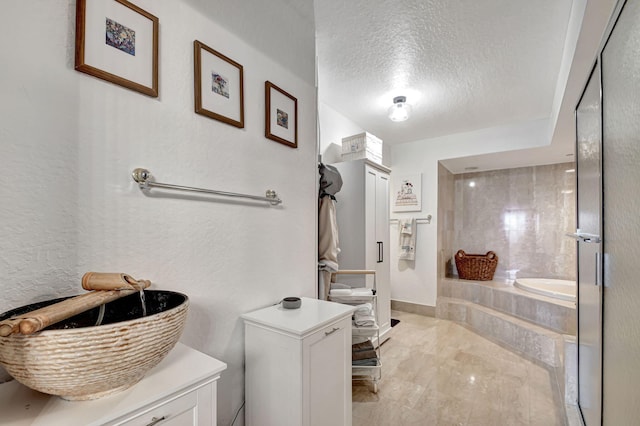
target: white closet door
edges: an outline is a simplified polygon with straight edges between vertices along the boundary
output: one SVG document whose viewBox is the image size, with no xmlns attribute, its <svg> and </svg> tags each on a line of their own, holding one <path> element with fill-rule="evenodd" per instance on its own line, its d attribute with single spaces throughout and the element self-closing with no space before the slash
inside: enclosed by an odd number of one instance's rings
<svg viewBox="0 0 640 426">
<path fill-rule="evenodd" d="M 376 232 L 377 211 L 376 196 L 377 191 L 376 189 L 378 176 L 375 170 L 368 166 L 364 168 L 366 172 L 365 191 L 365 257 L 365 269 L 372 270 L 376 270 L 380 255 L 380 246 L 377 239 Z M 367 287 L 373 287 L 373 276 L 367 274 L 366 278 L 367 282 Z"/>
<path fill-rule="evenodd" d="M 376 213 L 376 240 L 380 245 L 380 257 L 376 266 L 376 275 L 378 291 L 379 309 L 378 316 L 382 334 L 390 328 L 390 263 L 389 218 L 389 177 L 387 174 L 378 172 L 376 179 L 375 211 Z"/>
</svg>

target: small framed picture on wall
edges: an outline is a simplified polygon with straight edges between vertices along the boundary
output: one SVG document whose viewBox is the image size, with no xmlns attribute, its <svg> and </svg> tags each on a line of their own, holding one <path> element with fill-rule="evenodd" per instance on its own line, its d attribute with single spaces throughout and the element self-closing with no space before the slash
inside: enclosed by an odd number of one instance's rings
<svg viewBox="0 0 640 426">
<path fill-rule="evenodd" d="M 199 41 L 194 40 L 194 77 L 195 111 L 197 113 L 239 128 L 244 128 L 244 103 L 243 66 Z"/>
<path fill-rule="evenodd" d="M 393 207 L 393 212 L 405 212 L 420 211 L 422 210 L 421 201 L 421 173 L 414 174 L 393 176 L 394 188 L 394 193 L 392 193 Z"/>
<path fill-rule="evenodd" d="M 297 148 L 297 129 L 298 125 L 297 114 L 297 99 L 272 83 L 266 80 L 265 85 L 265 137 L 293 148 Z"/>
<path fill-rule="evenodd" d="M 78 0 L 76 4 L 76 21 L 75 66 L 76 70 L 139 92 L 152 97 L 158 97 L 158 18 L 133 4 L 125 0 L 90 1 Z"/>
</svg>

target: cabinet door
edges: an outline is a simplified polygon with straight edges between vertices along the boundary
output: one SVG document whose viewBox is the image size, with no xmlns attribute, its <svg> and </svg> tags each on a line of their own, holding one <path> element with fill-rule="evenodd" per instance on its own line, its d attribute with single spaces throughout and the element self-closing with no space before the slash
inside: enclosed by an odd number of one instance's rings
<svg viewBox="0 0 640 426">
<path fill-rule="evenodd" d="M 303 426 L 351 425 L 351 353 L 350 349 L 351 341 L 351 317 L 347 317 L 323 329 L 304 339 L 303 345 L 304 371 L 308 377 L 303 380 L 304 386 L 303 396 L 304 400 L 303 418 Z"/>
<path fill-rule="evenodd" d="M 372 168 L 366 165 L 365 170 L 365 260 L 364 269 L 375 270 L 382 254 L 381 249 L 381 242 L 377 239 L 376 230 L 376 223 L 377 205 L 376 201 L 378 173 Z M 367 287 L 373 287 L 373 275 L 366 276 L 367 283 Z"/>
<path fill-rule="evenodd" d="M 376 240 L 381 246 L 381 255 L 376 267 L 376 271 L 378 302 L 378 319 L 381 331 L 383 333 L 390 329 L 390 268 L 389 207 L 389 174 L 378 172 L 376 182 L 375 212 L 376 216 L 375 230 Z"/>
</svg>

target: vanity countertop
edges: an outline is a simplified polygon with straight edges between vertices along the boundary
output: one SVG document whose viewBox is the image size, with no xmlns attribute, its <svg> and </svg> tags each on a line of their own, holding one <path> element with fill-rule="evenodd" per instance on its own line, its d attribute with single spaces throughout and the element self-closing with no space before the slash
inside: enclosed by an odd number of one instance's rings
<svg viewBox="0 0 640 426">
<path fill-rule="evenodd" d="M 0 385 L 0 424 L 7 426 L 38 425 L 46 426 L 103 425 L 123 415 L 149 405 L 189 387 L 196 387 L 201 383 L 206 383 L 219 377 L 222 371 L 226 369 L 226 364 L 178 342 L 165 358 L 145 375 L 142 380 L 130 388 L 112 395 L 89 401 L 68 401 L 55 396 L 44 394 L 31 389 L 14 380 Z"/>
</svg>

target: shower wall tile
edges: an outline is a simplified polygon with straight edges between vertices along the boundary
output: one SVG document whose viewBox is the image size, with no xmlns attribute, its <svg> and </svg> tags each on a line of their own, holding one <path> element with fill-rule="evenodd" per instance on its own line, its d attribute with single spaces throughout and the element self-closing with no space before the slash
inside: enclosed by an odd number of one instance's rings
<svg viewBox="0 0 640 426">
<path fill-rule="evenodd" d="M 452 184 L 449 176 L 440 175 L 447 187 L 440 188 L 439 204 L 445 200 L 447 208 L 453 210 L 453 229 L 442 232 L 439 248 L 444 254 L 445 261 L 451 259 L 459 248 L 469 253 L 485 253 L 490 250 L 496 252 L 499 258 L 495 278 L 535 277 L 575 279 L 576 244 L 563 234 L 575 231 L 575 173 L 567 172 L 574 168 L 574 163 L 559 164 L 454 175 Z M 445 194 L 446 190 L 454 190 L 453 196 Z M 446 238 L 452 238 L 451 242 L 446 242 Z"/>
<path fill-rule="evenodd" d="M 454 239 L 455 225 L 455 214 L 454 210 L 456 193 L 454 175 L 439 163 L 438 168 L 438 208 L 437 212 L 438 228 L 437 241 L 439 261 L 437 267 L 437 277 L 442 278 L 452 276 L 455 268 L 452 262 L 452 255 Z M 438 296 L 442 295 L 438 288 Z"/>
</svg>

